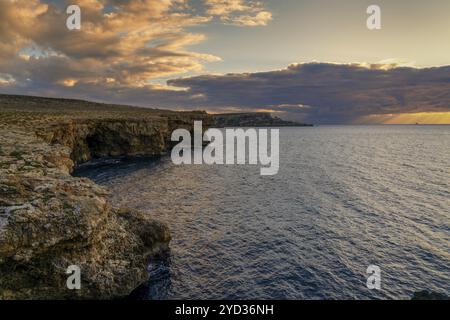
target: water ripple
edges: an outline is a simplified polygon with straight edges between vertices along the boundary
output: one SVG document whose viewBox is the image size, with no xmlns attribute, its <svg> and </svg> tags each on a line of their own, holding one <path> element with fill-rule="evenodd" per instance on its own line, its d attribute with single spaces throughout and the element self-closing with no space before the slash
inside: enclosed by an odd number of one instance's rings
<svg viewBox="0 0 450 320">
<path fill-rule="evenodd" d="M 426 289 L 450 294 L 450 187 L 450 126 L 386 126 L 328 127 L 282 129 L 281 134 L 280 174 L 272 177 L 261 177 L 256 166 L 173 166 L 168 159 L 131 161 L 83 168 L 77 173 L 92 178 L 113 190 L 112 200 L 115 205 L 133 207 L 146 211 L 151 215 L 168 223 L 172 231 L 171 254 L 165 259 L 152 262 L 150 286 L 147 298 L 154 299 L 366 299 L 409 298 L 414 291 Z M 371 291 L 366 288 L 366 267 L 372 263 L 382 268 L 382 291 Z"/>
</svg>

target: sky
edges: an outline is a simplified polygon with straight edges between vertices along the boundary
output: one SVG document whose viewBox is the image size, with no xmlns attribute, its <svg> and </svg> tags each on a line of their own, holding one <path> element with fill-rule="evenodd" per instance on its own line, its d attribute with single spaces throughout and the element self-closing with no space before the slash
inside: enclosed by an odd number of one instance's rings
<svg viewBox="0 0 450 320">
<path fill-rule="evenodd" d="M 326 0 L 108 0 L 0 0 L 0 93 L 7 93 L 70 98 L 180 110 L 202 109 L 212 113 L 227 112 L 268 112 L 286 119 L 322 124 L 347 123 L 450 123 L 450 2 L 446 0 L 344 0 L 336 1 Z M 81 8 L 81 30 L 69 30 L 66 26 L 66 7 L 74 4 Z M 381 7 L 381 30 L 369 30 L 366 25 L 368 6 L 373 4 Z"/>
</svg>

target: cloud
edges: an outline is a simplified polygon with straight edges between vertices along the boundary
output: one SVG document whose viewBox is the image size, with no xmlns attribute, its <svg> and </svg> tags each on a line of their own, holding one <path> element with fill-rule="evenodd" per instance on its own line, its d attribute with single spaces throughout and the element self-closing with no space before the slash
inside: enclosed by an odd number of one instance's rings
<svg viewBox="0 0 450 320">
<path fill-rule="evenodd" d="M 209 15 L 218 16 L 222 22 L 229 24 L 241 26 L 266 26 L 272 19 L 272 13 L 266 10 L 260 2 L 240 0 L 205 0 L 207 5 Z"/>
<path fill-rule="evenodd" d="M 183 0 L 77 0 L 82 10 L 82 31 L 69 31 L 65 26 L 65 8 L 71 1 L 55 6 L 51 0 L 1 0 L 0 5 L 0 92 L 9 93 L 79 98 L 108 102 L 177 109 L 205 109 L 213 112 L 234 111 L 264 111 L 275 112 L 288 118 L 317 123 L 337 123 L 356 122 L 362 119 L 384 118 L 393 114 L 408 114 L 430 112 L 450 112 L 450 67 L 441 67 L 421 69 L 400 65 L 390 59 L 378 64 L 350 64 L 308 63 L 291 65 L 285 69 L 265 72 L 218 75 L 206 75 L 184 78 L 178 78 L 187 73 L 202 74 L 204 62 L 218 61 L 219 57 L 189 50 L 189 46 L 205 40 L 204 34 L 188 31 L 189 27 L 206 24 L 217 18 L 222 22 L 242 26 L 265 25 L 272 16 L 258 1 L 228 0 L 202 0 L 202 10 L 194 10 L 192 1 Z M 166 86 L 151 81 L 171 77 Z"/>
<path fill-rule="evenodd" d="M 45 64 L 36 68 L 38 73 L 42 73 L 38 86 L 33 82 L 25 82 L 20 86 L 16 84 L 13 89 L 18 93 L 40 94 L 92 99 L 99 101 L 183 110 L 194 109 L 203 109 L 212 112 L 260 111 L 272 112 L 285 118 L 314 123 L 345 123 L 378 122 L 384 119 L 393 119 L 396 115 L 450 112 L 450 66 L 419 69 L 410 67 L 397 67 L 392 64 L 349 64 L 309 63 L 292 65 L 285 69 L 266 72 L 219 75 L 207 75 L 169 80 L 167 86 L 147 85 L 133 87 L 107 80 L 95 83 L 75 82 L 73 78 L 68 77 L 63 87 L 54 84 L 54 80 L 68 76 L 67 68 L 77 71 L 77 66 L 67 65 L 62 57 L 59 66 L 51 74 L 45 73 Z"/>
<path fill-rule="evenodd" d="M 168 81 L 170 86 L 189 88 L 190 94 L 202 96 L 201 106 L 210 110 L 229 108 L 245 110 L 264 110 L 280 112 L 291 118 L 317 123 L 339 123 L 354 122 L 366 116 L 424 112 L 450 112 L 450 67 L 423 68 L 399 67 L 393 64 L 351 64 L 308 63 L 291 65 L 287 69 L 268 72 L 201 76 Z"/>
<path fill-rule="evenodd" d="M 75 89 L 76 85 L 98 85 L 103 84 L 141 88 L 147 86 L 154 79 L 173 77 L 186 73 L 200 73 L 205 62 L 220 61 L 219 57 L 206 53 L 194 52 L 186 49 L 190 46 L 206 40 L 204 34 L 186 31 L 188 27 L 206 24 L 217 16 L 224 23 L 253 26 L 266 24 L 271 13 L 264 11 L 261 4 L 253 1 L 234 0 L 230 1 L 202 0 L 203 7 L 192 10 L 197 3 L 186 0 L 77 0 L 76 4 L 80 6 L 82 15 L 82 27 L 80 31 L 69 31 L 66 27 L 67 14 L 64 9 L 74 2 L 67 0 L 56 5 L 54 1 L 46 0 L 1 0 L 0 5 L 0 72 L 4 75 L 0 84 L 2 89 L 14 82 L 21 89 L 32 87 L 52 88 L 56 92 L 57 87 L 71 87 Z"/>
<path fill-rule="evenodd" d="M 77 0 L 82 12 L 82 27 L 80 31 L 69 31 L 65 26 L 66 15 L 65 8 L 69 3 L 60 7 L 46 3 L 42 0 L 5 0 L 0 2 L 0 72 L 8 74 L 21 83 L 25 80 L 37 82 L 45 79 L 54 83 L 64 83 L 67 78 L 82 83 L 95 83 L 111 79 L 118 83 L 133 86 L 141 86 L 152 79 L 201 70 L 204 62 L 216 61 L 220 59 L 212 55 L 188 51 L 186 47 L 204 40 L 204 35 L 185 31 L 187 27 L 203 24 L 210 21 L 211 17 L 183 12 L 184 0 Z M 44 67 L 49 75 L 41 76 Z"/>
</svg>

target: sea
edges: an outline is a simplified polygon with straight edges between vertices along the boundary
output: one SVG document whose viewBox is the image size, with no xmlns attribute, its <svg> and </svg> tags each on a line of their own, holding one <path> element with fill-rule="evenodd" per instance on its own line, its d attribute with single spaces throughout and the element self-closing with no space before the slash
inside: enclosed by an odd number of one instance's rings
<svg viewBox="0 0 450 320">
<path fill-rule="evenodd" d="M 262 176 L 258 165 L 174 165 L 170 157 L 96 160 L 82 165 L 73 174 L 89 178 L 111 189 L 110 201 L 114 206 L 134 208 L 144 211 L 152 218 L 166 222 L 171 230 L 172 240 L 168 254 L 151 261 L 149 266 L 150 278 L 141 298 L 150 300 L 178 299 L 410 299 L 415 291 L 427 290 L 450 295 L 450 126 L 404 125 L 376 125 L 372 126 L 319 126 L 280 129 L 280 165 L 278 175 Z M 379 268 L 379 288 L 370 288 L 370 266 Z"/>
</svg>

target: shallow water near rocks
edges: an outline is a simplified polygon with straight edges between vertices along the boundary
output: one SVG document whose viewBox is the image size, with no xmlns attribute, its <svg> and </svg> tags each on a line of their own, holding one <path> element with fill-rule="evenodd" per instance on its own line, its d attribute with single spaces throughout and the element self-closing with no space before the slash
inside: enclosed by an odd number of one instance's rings
<svg viewBox="0 0 450 320">
<path fill-rule="evenodd" d="M 119 161 L 82 166 L 74 174 L 91 178 L 112 191 L 111 200 L 114 205 L 135 208 L 148 212 L 152 217 L 167 222 L 172 232 L 171 253 L 164 259 L 152 262 L 150 286 L 144 298 L 151 299 L 367 299 L 409 299 L 414 291 L 427 290 L 450 294 L 450 126 L 320 126 L 312 128 L 285 128 L 280 130 L 280 170 L 277 176 L 259 176 L 259 166 L 214 166 L 200 165 L 174 166 L 168 157 Z M 366 288 L 366 270 L 370 264 L 381 267 L 382 289 L 372 291 Z"/>
</svg>

